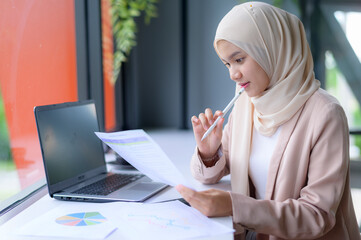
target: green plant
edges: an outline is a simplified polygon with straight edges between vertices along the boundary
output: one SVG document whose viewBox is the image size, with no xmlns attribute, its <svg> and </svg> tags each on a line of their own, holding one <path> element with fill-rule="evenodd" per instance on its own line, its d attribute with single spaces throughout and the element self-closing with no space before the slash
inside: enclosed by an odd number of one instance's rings
<svg viewBox="0 0 361 240">
<path fill-rule="evenodd" d="M 115 82 L 118 77 L 122 63 L 126 61 L 129 54 L 131 50 L 136 44 L 136 36 L 137 28 L 135 18 L 140 16 L 143 11 L 145 14 L 144 19 L 146 24 L 149 24 L 151 18 L 157 17 L 157 9 L 155 5 L 159 0 L 111 0 L 111 11 L 113 28 L 113 32 L 115 39 L 114 62 L 114 71 L 113 78 Z"/>
</svg>

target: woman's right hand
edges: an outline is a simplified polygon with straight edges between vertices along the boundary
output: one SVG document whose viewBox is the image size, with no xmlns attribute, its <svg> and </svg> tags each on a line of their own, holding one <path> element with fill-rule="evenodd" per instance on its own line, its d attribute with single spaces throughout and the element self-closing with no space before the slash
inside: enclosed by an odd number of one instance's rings
<svg viewBox="0 0 361 240">
<path fill-rule="evenodd" d="M 224 119 L 225 118 L 221 118 L 218 122 L 216 126 L 208 136 L 202 141 L 201 140 L 204 134 L 207 130 L 216 120 L 222 113 L 221 111 L 216 111 L 214 116 L 211 109 L 207 108 L 204 113 L 200 113 L 198 117 L 194 116 L 191 118 L 195 138 L 199 152 L 202 158 L 209 158 L 213 157 L 216 153 L 218 149 L 221 144 Z"/>
</svg>

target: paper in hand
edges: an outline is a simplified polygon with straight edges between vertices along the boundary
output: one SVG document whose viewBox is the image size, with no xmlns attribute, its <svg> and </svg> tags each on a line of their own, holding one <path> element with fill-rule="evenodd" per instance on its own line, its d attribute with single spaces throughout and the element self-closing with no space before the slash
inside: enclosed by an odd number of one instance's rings
<svg viewBox="0 0 361 240">
<path fill-rule="evenodd" d="M 96 132 L 95 134 L 106 144 L 116 152 L 128 162 L 142 173 L 146 175 L 154 181 L 164 183 L 173 186 L 180 184 L 182 184 L 188 187 L 193 188 L 159 146 L 144 130 L 127 130 L 129 131 L 124 131 L 109 133 Z"/>
</svg>

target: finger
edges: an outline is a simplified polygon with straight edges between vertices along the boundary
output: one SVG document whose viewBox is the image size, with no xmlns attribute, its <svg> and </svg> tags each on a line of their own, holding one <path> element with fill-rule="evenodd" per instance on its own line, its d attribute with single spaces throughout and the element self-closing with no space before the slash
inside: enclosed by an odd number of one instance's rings
<svg viewBox="0 0 361 240">
<path fill-rule="evenodd" d="M 184 186 L 185 185 L 180 184 L 175 187 L 178 192 L 183 196 L 188 196 L 193 197 L 198 193 L 194 190 L 189 188 Z"/>
<path fill-rule="evenodd" d="M 193 126 L 196 126 L 200 124 L 200 123 L 199 119 L 195 116 L 192 116 L 191 121 Z"/>
<path fill-rule="evenodd" d="M 197 142 L 198 138 L 200 141 L 202 134 L 203 136 L 204 131 L 203 127 L 199 119 L 195 116 L 194 115 L 191 119 L 191 121 L 193 129 L 194 136 Z"/>
<path fill-rule="evenodd" d="M 178 192 L 182 195 L 185 200 L 191 204 L 192 203 L 199 202 L 200 200 L 200 196 L 199 192 L 196 191 L 186 187 L 182 185 L 178 185 L 175 187 Z"/>
<path fill-rule="evenodd" d="M 204 196 L 202 196 L 203 194 L 199 192 L 197 192 L 182 185 L 177 185 L 175 188 L 190 205 L 194 208 L 198 210 L 202 213 L 205 214 L 206 212 L 206 204 L 204 201 Z"/>
<path fill-rule="evenodd" d="M 218 122 L 214 130 L 215 131 L 215 135 L 219 138 L 221 138 L 223 133 L 222 130 L 223 132 L 223 124 L 225 120 L 224 118 L 221 118 Z"/>
<path fill-rule="evenodd" d="M 195 116 L 194 116 L 191 118 L 192 126 L 194 129 L 203 130 L 203 128 L 201 120 Z"/>
<path fill-rule="evenodd" d="M 202 192 L 198 192 L 183 186 L 182 189 L 183 190 L 180 190 L 181 195 L 183 196 L 186 201 L 190 203 L 192 207 L 196 207 L 198 209 L 205 209 L 206 206 L 207 208 L 208 200 L 207 196 L 206 194 Z"/>
<path fill-rule="evenodd" d="M 204 129 L 205 130 L 207 130 L 210 126 L 210 125 L 206 116 L 204 113 L 200 113 L 198 117 L 201 122 Z"/>
<path fill-rule="evenodd" d="M 214 119 L 212 111 L 210 108 L 208 108 L 205 110 L 205 114 L 208 119 L 211 125 L 212 123 L 213 125 L 214 120 L 213 122 Z"/>
<path fill-rule="evenodd" d="M 213 118 L 216 119 L 223 114 L 223 112 L 219 110 L 218 109 L 215 113 Z"/>
<path fill-rule="evenodd" d="M 194 115 L 191 119 L 192 126 L 194 131 L 199 132 L 199 131 L 203 131 L 203 127 L 201 122 L 200 119 L 199 119 L 195 116 Z"/>
</svg>

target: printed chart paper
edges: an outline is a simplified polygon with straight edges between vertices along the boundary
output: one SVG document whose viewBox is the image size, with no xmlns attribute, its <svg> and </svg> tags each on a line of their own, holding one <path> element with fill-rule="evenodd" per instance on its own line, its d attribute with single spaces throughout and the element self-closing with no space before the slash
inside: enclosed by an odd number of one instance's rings
<svg viewBox="0 0 361 240">
<path fill-rule="evenodd" d="M 59 237 L 64 238 L 87 239 L 104 239 L 118 228 L 108 220 L 109 213 L 105 214 L 99 209 L 100 207 L 96 205 L 90 206 L 87 204 L 78 203 L 80 204 L 71 205 L 63 204 L 36 218 L 19 229 L 18 235 L 45 237 Z"/>
<path fill-rule="evenodd" d="M 147 133 L 142 130 L 131 130 L 127 131 L 123 131 L 110 133 L 103 133 L 97 132 L 95 133 L 101 140 L 142 173 L 146 175 L 154 181 L 164 183 L 173 186 L 180 184 L 193 188 L 191 185 L 174 165 L 164 152 L 159 146 Z"/>
<path fill-rule="evenodd" d="M 234 230 L 211 220 L 193 208 L 189 207 L 178 201 L 170 201 L 172 202 L 136 205 L 132 204 L 120 211 L 119 209 L 120 220 L 124 223 L 118 226 L 120 231 L 127 235 L 127 239 L 145 239 L 149 240 L 178 239 L 185 239 L 214 236 L 222 234 L 232 233 Z"/>
</svg>

